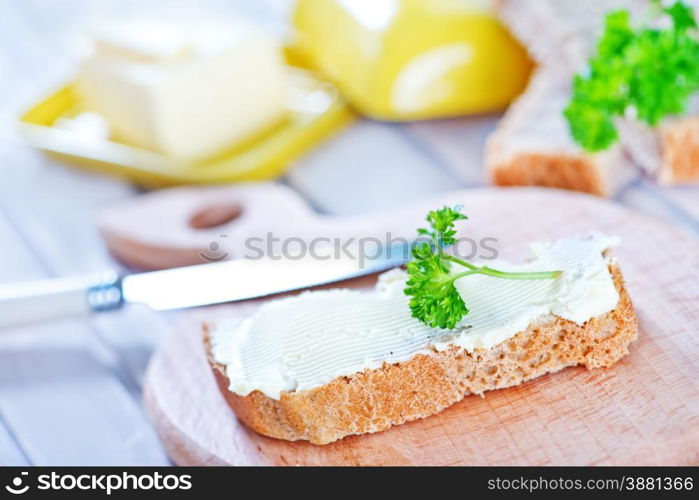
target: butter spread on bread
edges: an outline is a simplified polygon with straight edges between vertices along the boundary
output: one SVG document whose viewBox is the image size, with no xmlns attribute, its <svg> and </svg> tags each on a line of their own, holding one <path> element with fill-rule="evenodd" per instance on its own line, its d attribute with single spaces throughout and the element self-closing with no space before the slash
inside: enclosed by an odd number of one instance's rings
<svg viewBox="0 0 699 500">
<path fill-rule="evenodd" d="M 614 309 L 619 298 L 602 251 L 617 243 L 616 238 L 594 235 L 587 238 L 568 238 L 549 243 L 531 244 L 534 260 L 518 265 L 498 261 L 498 268 L 509 271 L 537 271 L 555 268 L 565 271 L 560 279 L 527 281 L 495 279 L 481 274 L 462 278 L 455 283 L 460 295 L 469 303 L 471 311 L 454 331 L 430 328 L 411 316 L 405 294 L 405 272 L 397 269 L 381 275 L 374 291 L 339 289 L 327 291 L 313 291 L 266 303 L 252 316 L 240 322 L 221 322 L 210 333 L 212 352 L 215 361 L 226 367 L 230 390 L 242 396 L 256 390 L 278 400 L 282 392 L 307 390 L 321 386 L 338 377 L 380 367 L 384 363 L 404 362 L 417 354 L 456 346 L 467 350 L 488 349 L 552 314 L 579 324 Z"/>
<path fill-rule="evenodd" d="M 398 269 L 382 275 L 374 292 L 343 290 L 311 292 L 265 304 L 249 319 L 204 325 L 206 351 L 222 396 L 241 421 L 263 435 L 289 440 L 307 440 L 315 444 L 326 444 L 350 435 L 381 431 L 395 425 L 432 415 L 472 394 L 518 385 L 539 376 L 579 364 L 591 368 L 610 366 L 628 353 L 628 346 L 637 336 L 637 320 L 620 271 L 609 249 L 617 239 L 596 235 L 586 238 L 569 238 L 546 244 L 531 245 L 535 260 L 520 266 L 499 262 L 499 268 L 528 269 L 562 268 L 564 277 L 554 280 L 512 281 L 473 275 L 457 284 L 458 292 L 467 295 L 471 310 L 458 327 L 451 331 L 428 328 L 410 316 L 407 299 L 402 292 L 404 276 Z"/>
</svg>

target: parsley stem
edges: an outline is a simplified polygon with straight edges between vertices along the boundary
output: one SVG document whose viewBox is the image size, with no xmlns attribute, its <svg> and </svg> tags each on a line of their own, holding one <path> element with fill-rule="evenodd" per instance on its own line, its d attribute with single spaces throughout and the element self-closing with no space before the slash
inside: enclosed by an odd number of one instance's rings
<svg viewBox="0 0 699 500">
<path fill-rule="evenodd" d="M 522 279 L 526 280 L 545 279 L 552 279 L 560 277 L 563 273 L 562 271 L 527 272 L 507 272 L 496 270 L 485 266 L 480 268 L 479 273 L 490 276 L 505 279 Z"/>
<path fill-rule="evenodd" d="M 493 269 L 486 266 L 479 267 L 471 263 L 450 255 L 443 255 L 444 259 L 454 262 L 471 270 L 456 274 L 458 278 L 473 274 L 480 274 L 503 279 L 521 279 L 525 280 L 538 279 L 552 279 L 560 277 L 564 272 L 560 271 L 528 272 L 509 272 Z"/>
</svg>

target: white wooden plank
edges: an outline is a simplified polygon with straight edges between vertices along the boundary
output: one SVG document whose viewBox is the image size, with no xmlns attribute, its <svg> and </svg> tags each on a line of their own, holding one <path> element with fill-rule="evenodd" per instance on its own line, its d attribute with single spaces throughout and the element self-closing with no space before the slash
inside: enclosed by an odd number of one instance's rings
<svg viewBox="0 0 699 500">
<path fill-rule="evenodd" d="M 134 194 L 132 186 L 121 181 L 69 168 L 52 161 L 40 154 L 21 147 L 8 146 L 4 148 L 7 159 L 0 167 L 0 175 L 4 175 L 8 182 L 0 187 L 0 205 L 7 213 L 40 262 L 44 263 L 49 276 L 80 274 L 118 267 L 118 263 L 112 259 L 96 229 L 95 222 L 101 207 Z M 108 321 L 101 319 L 91 323 L 104 341 L 115 349 L 121 360 L 117 360 L 129 373 L 125 375 L 138 382 L 142 379 L 145 359 L 168 326 L 166 322 L 151 311 L 136 309 L 122 315 L 110 313 Z"/>
<path fill-rule="evenodd" d="M 50 465 L 109 464 L 158 465 L 168 463 L 136 397 L 126 389 L 109 365 L 109 355 L 84 323 L 70 320 L 0 332 L 0 413 L 21 446 L 33 463 Z M 0 239 L 3 243 L 3 263 L 0 267 L 0 282 L 44 277 L 43 270 L 36 264 L 32 252 L 16 236 L 4 217 L 0 215 Z"/>
<path fill-rule="evenodd" d="M 0 414 L 0 466 L 20 466 L 31 465 L 26 455 L 17 442 L 9 429 L 4 422 Z"/>
<path fill-rule="evenodd" d="M 119 358 L 118 362 L 121 369 L 125 370 L 136 387 L 142 387 L 148 362 L 156 346 L 169 335 L 173 327 L 173 322 L 177 321 L 177 316 L 171 313 L 157 313 L 152 311 L 145 306 L 137 305 L 130 305 L 120 311 L 99 314 L 90 319 L 90 323 L 103 341 L 117 351 Z"/>
<path fill-rule="evenodd" d="M 485 143 L 489 135 L 494 129 L 501 115 L 489 114 L 453 119 L 410 123 L 405 126 L 406 131 L 432 151 L 457 179 L 461 181 L 463 185 L 483 185 L 489 182 L 484 168 L 483 155 Z"/>
<path fill-rule="evenodd" d="M 21 82 L 26 79 L 26 74 L 19 68 L 17 66 L 14 60 L 9 53 L 9 49 L 0 43 L 0 75 L 3 75 L 0 79 L 0 109 L 4 108 L 4 103 L 8 100 L 10 95 L 15 92 Z"/>
<path fill-rule="evenodd" d="M 85 347 L 93 338 L 91 333 L 74 322 L 55 322 L 51 326 L 20 329 L 4 334 L 0 341 L 0 409 L 26 452 L 35 464 L 42 465 L 165 465 L 167 460 L 141 408 L 110 371 L 104 369 Z"/>
<path fill-rule="evenodd" d="M 28 247 L 49 276 L 54 276 L 100 270 L 115 265 L 94 228 L 94 220 L 101 205 L 133 194 L 133 188 L 126 183 L 58 166 L 40 154 L 27 149 L 0 142 L 3 160 L 0 170 L 5 179 L 0 190 L 0 206 L 12 216 L 14 225 L 29 243 Z M 140 385 L 147 360 L 152 351 L 157 335 L 165 332 L 164 319 L 153 319 L 154 312 L 130 311 L 122 324 L 120 315 L 110 315 L 109 321 L 89 321 L 76 325 L 84 342 L 89 342 L 90 348 L 81 359 L 88 378 L 97 364 L 102 371 L 104 389 L 100 394 L 109 395 L 117 391 L 114 401 L 118 405 L 119 395 L 131 399 L 126 408 L 138 416 L 139 422 L 133 429 L 149 439 L 127 437 L 134 444 L 114 455 L 132 463 L 167 463 L 140 409 Z M 41 36 L 26 30 L 7 30 L 4 38 L 13 41 L 30 38 L 23 54 L 35 64 L 25 64 L 24 77 L 5 80 L 25 92 L 28 82 L 46 81 L 47 75 L 33 73 L 35 69 L 46 70 L 45 59 L 69 61 L 74 54 L 62 48 L 70 46 L 70 41 L 60 44 L 64 30 L 74 24 L 74 19 L 63 20 L 67 3 L 61 2 L 52 6 L 42 3 L 39 17 L 31 16 L 33 27 Z M 73 464 L 82 455 L 89 464 L 88 450 L 76 450 L 76 456 L 62 455 L 49 445 L 44 461 L 51 464 L 61 460 Z M 32 413 L 34 409 L 15 406 L 12 413 L 13 423 L 23 412 Z M 17 28 L 27 17 L 27 12 L 11 13 Z M 6 107 L 15 112 L 22 104 L 12 95 Z M 135 462 L 124 454 L 133 448 L 144 459 Z M 121 419 L 120 407 L 103 406 L 115 410 L 110 418 Z M 36 276 L 20 273 L 13 279 L 28 279 Z M 82 406 L 76 412 L 89 413 L 90 406 Z M 74 432 L 80 432 L 80 419 L 76 419 Z M 19 433 L 24 440 L 24 430 L 33 431 L 24 425 Z M 69 392 L 73 387 L 66 383 L 63 392 Z M 28 441 L 35 444 L 38 438 L 32 435 Z M 47 331 L 52 326 L 42 326 L 38 330 Z M 128 417 L 123 422 L 133 422 L 134 418 Z M 69 437 L 72 431 L 67 428 L 65 434 Z M 104 462 L 108 458 L 105 454 L 100 460 Z"/>
<path fill-rule="evenodd" d="M 659 187 L 659 191 L 667 198 L 680 207 L 688 214 L 696 220 L 699 221 L 699 185 L 695 185 L 693 186 Z"/>
<path fill-rule="evenodd" d="M 304 195 L 322 211 L 344 215 L 368 213 L 458 188 L 458 183 L 447 173 L 434 164 L 433 160 L 411 145 L 393 125 L 364 121 L 352 126 L 304 158 L 289 171 L 287 177 L 289 184 Z"/>
<path fill-rule="evenodd" d="M 64 321 L 49 325 L 5 331 L 0 335 L 0 412 L 34 463 L 53 464 L 104 463 L 162 464 L 166 461 L 138 403 L 113 374 L 113 370 L 98 362 L 106 359 L 105 354 L 87 328 L 75 321 Z M 10 265 L 0 267 L 0 278 L 3 282 L 24 278 L 39 278 L 42 271 L 31 262 L 31 252 L 14 238 L 7 223 L 3 218 L 0 222 L 0 235 L 3 242 L 3 256 Z"/>
<path fill-rule="evenodd" d="M 680 206 L 667 197 L 663 190 L 647 179 L 640 179 L 621 192 L 617 197 L 617 201 L 636 212 L 645 214 L 665 221 L 675 226 L 694 233 L 699 236 L 699 219 L 687 212 Z"/>
<path fill-rule="evenodd" d="M 80 54 L 76 45 L 83 33 L 85 26 L 95 10 L 102 5 L 114 4 L 114 2 L 104 1 L 81 0 L 39 1 L 24 0 L 15 7 L 17 12 L 16 16 L 24 21 L 26 26 L 22 33 L 23 38 L 33 37 L 39 47 L 42 56 L 50 55 L 54 58 L 59 58 L 73 63 Z M 35 56 L 34 60 L 39 59 Z"/>
<path fill-rule="evenodd" d="M 94 226 L 99 208 L 104 204 L 130 196 L 134 192 L 132 187 L 123 182 L 70 168 L 52 161 L 40 153 L 21 146 L 0 142 L 3 159 L 0 169 L 4 182 L 0 184 L 0 204 L 18 223 L 18 229 L 50 265 L 52 274 L 100 271 L 113 265 Z"/>
<path fill-rule="evenodd" d="M 163 0 L 151 0 L 147 2 L 136 0 L 64 0 L 58 2 L 47 2 L 43 0 L 24 0 L 20 12 L 31 18 L 32 27 L 38 27 L 42 33 L 41 38 L 54 46 L 54 50 L 70 57 L 79 54 L 76 47 L 86 28 L 109 19 L 117 19 L 136 16 L 145 16 L 157 19 L 194 19 L 208 17 L 219 19 L 223 18 L 242 17 L 252 21 L 275 34 L 282 34 L 285 30 L 285 16 L 288 8 L 283 5 L 284 1 L 214 0 L 179 1 Z"/>
<path fill-rule="evenodd" d="M 0 4 L 0 44 L 12 58 L 16 66 L 31 74 L 37 72 L 50 56 L 37 35 L 36 27 L 31 24 L 21 11 L 21 2 L 12 2 L 6 0 Z"/>
<path fill-rule="evenodd" d="M 99 341 L 85 323 L 67 322 L 66 338 L 83 347 L 66 352 L 59 349 L 14 353 L 3 366 L 4 370 L 0 379 L 24 382 L 29 373 L 17 369 L 16 362 L 30 360 L 30 365 L 45 366 L 44 357 L 69 368 L 70 372 L 95 381 L 91 386 L 92 391 L 83 391 L 69 376 L 61 386 L 51 388 L 51 404 L 59 407 L 65 399 L 71 401 L 65 411 L 47 423 L 35 418 L 35 414 L 48 414 L 43 407 L 29 404 L 42 398 L 24 398 L 23 394 L 2 392 L 2 406 L 13 429 L 38 463 L 55 464 L 97 463 L 166 464 L 167 460 L 140 407 L 139 383 L 144 369 L 143 357 L 133 361 L 127 356 L 134 350 L 128 335 L 118 335 L 118 319 L 107 335 L 101 335 L 108 343 L 117 344 L 116 350 Z M 31 243 L 14 258 L 5 261 L 15 264 L 17 259 L 32 260 L 37 257 L 44 262 L 44 269 L 38 268 L 29 272 L 21 266 L 13 266 L 11 276 L 3 269 L 3 278 L 13 280 L 44 277 L 44 270 L 52 275 L 94 271 L 113 265 L 94 229 L 93 221 L 100 202 L 130 195 L 133 189 L 127 184 L 50 165 L 41 154 L 0 142 L 3 155 L 2 173 L 8 181 L 0 188 L 2 205 L 15 219 L 15 225 Z M 24 330 L 21 334 L 36 344 L 43 343 L 37 336 L 54 337 L 54 324 Z M 51 429 L 52 424 L 59 428 L 66 442 L 59 442 L 35 428 L 44 425 Z M 34 377 L 41 393 L 41 381 L 50 380 L 50 372 L 43 372 Z M 138 334 L 132 317 L 130 328 L 124 330 L 134 336 Z M 88 446 L 104 439 L 104 446 Z M 128 433 L 124 433 L 123 425 L 130 426 Z M 72 435 L 76 434 L 77 440 L 71 445 Z M 95 410 L 108 413 L 95 416 Z M 8 250 L 4 240 L 3 254 Z M 81 445 L 82 435 L 86 441 Z"/>
</svg>

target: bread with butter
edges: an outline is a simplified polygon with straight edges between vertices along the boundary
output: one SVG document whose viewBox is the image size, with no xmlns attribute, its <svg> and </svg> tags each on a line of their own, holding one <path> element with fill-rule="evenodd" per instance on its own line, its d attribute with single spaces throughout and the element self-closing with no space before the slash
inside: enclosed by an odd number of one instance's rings
<svg viewBox="0 0 699 500">
<path fill-rule="evenodd" d="M 261 434 L 287 440 L 306 440 L 316 444 L 326 444 L 350 435 L 382 431 L 394 425 L 429 416 L 439 412 L 470 394 L 482 394 L 486 391 L 514 386 L 548 373 L 553 373 L 569 366 L 582 365 L 589 369 L 610 366 L 628 353 L 628 346 L 637 336 L 637 320 L 619 268 L 607 250 L 607 269 L 619 298 L 614 308 L 581 324 L 553 315 L 548 315 L 507 339 L 489 348 L 464 349 L 456 346 L 419 353 L 402 362 L 384 363 L 378 367 L 335 378 L 320 386 L 302 390 L 281 391 L 277 400 L 256 389 L 243 396 L 232 391 L 226 367 L 217 361 L 212 353 L 212 332 L 216 325 L 204 325 L 204 338 L 210 363 L 218 385 L 226 401 L 243 423 Z"/>
</svg>

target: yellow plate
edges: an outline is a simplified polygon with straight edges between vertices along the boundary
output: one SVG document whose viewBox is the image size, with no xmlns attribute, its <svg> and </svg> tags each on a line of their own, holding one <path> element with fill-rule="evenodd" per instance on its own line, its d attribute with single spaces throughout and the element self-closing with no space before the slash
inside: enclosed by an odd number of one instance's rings
<svg viewBox="0 0 699 500">
<path fill-rule="evenodd" d="M 186 162 L 117 141 L 83 134 L 60 125 L 86 111 L 81 105 L 73 84 L 68 84 L 36 104 L 19 119 L 19 130 L 30 145 L 83 168 L 124 177 L 138 184 L 153 187 L 182 184 L 200 184 L 271 179 L 282 174 L 291 162 L 333 133 L 351 122 L 355 116 L 333 86 L 316 78 L 312 73 L 300 68 L 290 68 L 289 115 L 283 122 L 252 139 L 229 150 L 202 161 Z"/>
</svg>

